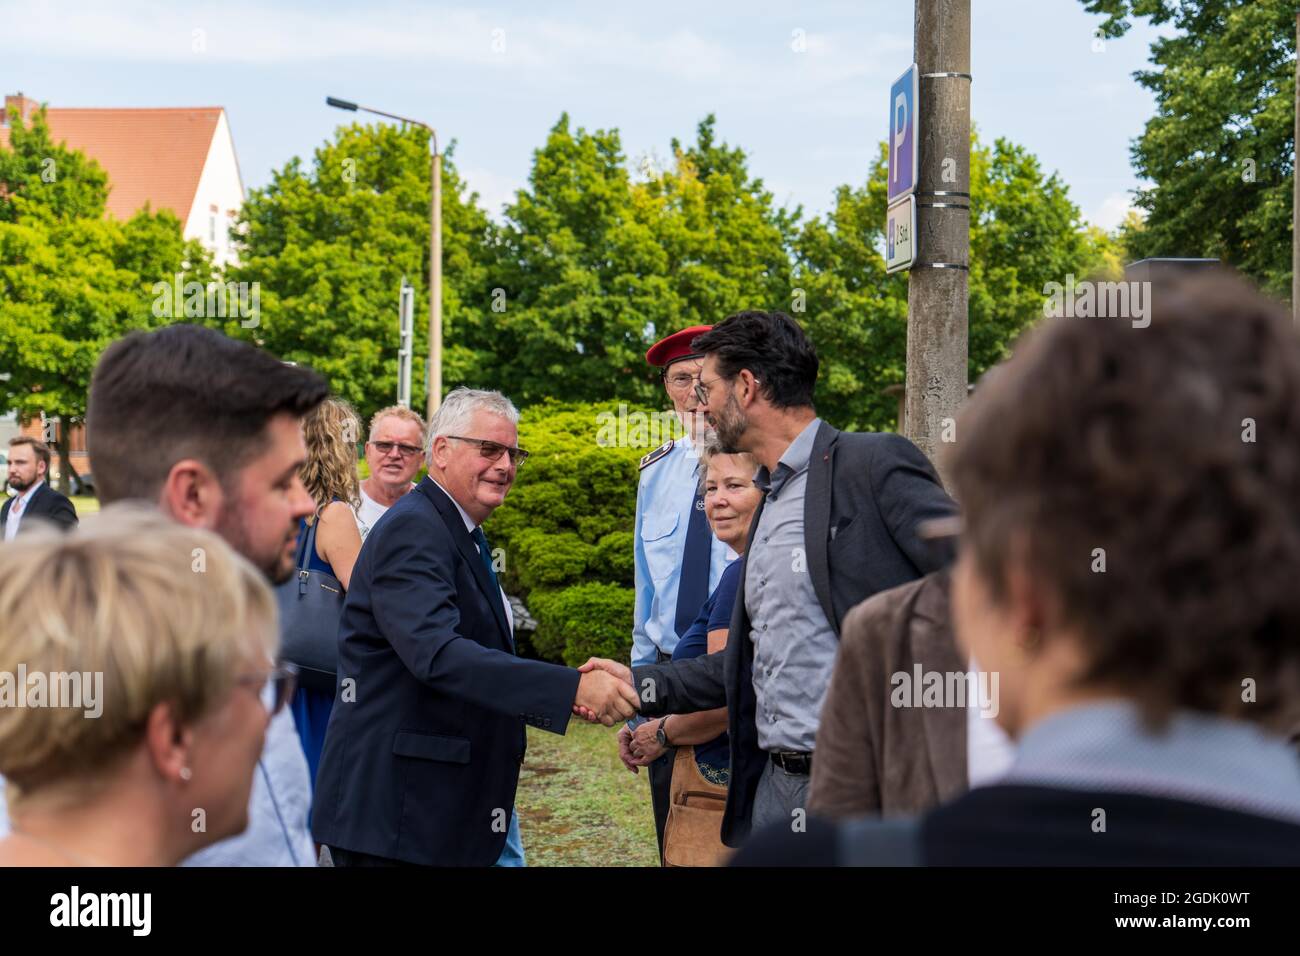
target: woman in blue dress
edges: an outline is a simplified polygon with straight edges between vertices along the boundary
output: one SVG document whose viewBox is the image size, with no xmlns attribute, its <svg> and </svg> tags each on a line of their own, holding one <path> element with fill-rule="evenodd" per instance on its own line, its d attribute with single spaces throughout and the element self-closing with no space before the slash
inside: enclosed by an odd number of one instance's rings
<svg viewBox="0 0 1300 956">
<path fill-rule="evenodd" d="M 316 515 L 300 522 L 299 535 L 300 547 L 305 544 L 312 522 L 317 525 L 311 554 L 306 555 L 308 569 L 322 571 L 334 577 L 346 591 L 362 543 L 353 512 L 359 504 L 356 438 L 360 430 L 359 420 L 350 405 L 338 398 L 328 398 L 303 421 L 308 457 L 300 472 L 303 483 L 317 505 Z M 335 693 L 334 687 L 314 686 L 300 681 L 291 704 L 297 728 L 308 764 L 313 787 Z"/>
</svg>

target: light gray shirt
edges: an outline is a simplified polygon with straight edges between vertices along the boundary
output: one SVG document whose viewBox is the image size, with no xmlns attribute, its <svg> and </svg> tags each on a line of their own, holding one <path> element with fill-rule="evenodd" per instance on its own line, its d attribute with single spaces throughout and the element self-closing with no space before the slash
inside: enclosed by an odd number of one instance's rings
<svg viewBox="0 0 1300 956">
<path fill-rule="evenodd" d="M 1154 732 L 1146 728 L 1136 707 L 1127 701 L 1113 700 L 1078 706 L 1046 717 L 1028 729 L 1019 741 L 1012 766 L 998 784 L 1026 784 L 1073 789 L 1131 792 L 1208 804 L 1242 812 L 1300 822 L 1300 763 L 1293 748 L 1283 739 L 1245 721 L 1186 711 L 1175 712 L 1164 729 Z"/>
<path fill-rule="evenodd" d="M 240 834 L 210 845 L 182 861 L 182 866 L 201 867 L 257 866 L 262 867 L 315 866 L 317 861 L 309 826 L 311 786 L 309 769 L 295 725 L 292 709 L 288 705 L 272 718 L 267 728 L 262 755 L 254 774 L 250 797 L 247 828 Z M 270 691 L 263 690 L 264 701 L 270 705 Z M 221 773 L 222 768 L 214 767 L 208 772 Z"/>
<path fill-rule="evenodd" d="M 813 752 L 820 714 L 838 647 L 838 637 L 825 616 L 808 571 L 804 521 L 805 495 L 811 451 L 821 420 L 816 417 L 788 446 L 773 473 L 761 466 L 754 479 L 766 497 L 748 556 L 744 582 L 746 610 L 751 622 L 750 637 L 754 644 L 753 682 L 757 700 L 756 720 L 759 747 L 766 751 Z"/>
</svg>

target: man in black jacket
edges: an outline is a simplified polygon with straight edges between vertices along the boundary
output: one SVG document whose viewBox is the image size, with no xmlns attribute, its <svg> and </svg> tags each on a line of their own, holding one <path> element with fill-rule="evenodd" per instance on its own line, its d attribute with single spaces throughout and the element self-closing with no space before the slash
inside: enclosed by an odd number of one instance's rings
<svg viewBox="0 0 1300 956">
<path fill-rule="evenodd" d="M 51 453 L 47 444 L 28 436 L 18 436 L 9 441 L 8 484 L 17 494 L 0 505 L 0 532 L 5 540 L 12 540 L 21 529 L 36 527 L 43 522 L 48 522 L 64 530 L 75 526 L 78 522 L 77 512 L 69 499 L 49 486 L 47 479 L 51 460 Z M 28 522 L 27 518 L 40 519 Z"/>
<path fill-rule="evenodd" d="M 957 511 L 922 452 L 896 433 L 843 433 L 818 418 L 812 403 L 819 361 L 805 333 L 791 317 L 779 312 L 741 312 L 696 339 L 693 347 L 706 357 L 697 396 L 725 452 L 751 452 L 761 465 L 754 481 L 765 493 L 754 519 L 725 652 L 680 663 L 636 667 L 630 671 L 647 717 L 728 706 L 732 777 L 721 835 L 726 844 L 737 847 L 752 827 L 778 822 L 798 826 L 802 821 L 820 711 L 837 651 L 840 625 L 849 609 L 872 595 L 942 567 L 952 556 L 922 539 L 917 528 L 927 520 L 949 518 Z M 627 671 L 603 661 L 592 664 L 626 676 Z"/>
</svg>

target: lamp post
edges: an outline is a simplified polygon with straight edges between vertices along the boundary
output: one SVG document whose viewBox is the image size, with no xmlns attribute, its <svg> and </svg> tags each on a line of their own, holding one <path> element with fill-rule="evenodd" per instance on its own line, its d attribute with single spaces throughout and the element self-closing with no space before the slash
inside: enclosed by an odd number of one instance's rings
<svg viewBox="0 0 1300 956">
<path fill-rule="evenodd" d="M 442 290 L 441 267 L 442 263 L 441 208 L 441 174 L 442 158 L 437 148 L 436 132 L 432 126 L 416 120 L 360 105 L 333 97 L 326 97 L 329 106 L 350 111 L 362 111 L 421 127 L 430 132 L 432 149 L 430 225 L 431 229 L 430 252 L 430 298 L 428 374 L 429 384 L 425 419 L 430 420 L 440 405 L 442 383 L 441 366 L 442 340 Z"/>
</svg>

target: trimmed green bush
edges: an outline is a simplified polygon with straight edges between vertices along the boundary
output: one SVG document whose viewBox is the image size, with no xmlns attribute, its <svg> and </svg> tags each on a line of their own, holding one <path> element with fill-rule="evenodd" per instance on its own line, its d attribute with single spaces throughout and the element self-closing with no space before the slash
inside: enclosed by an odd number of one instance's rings
<svg viewBox="0 0 1300 956">
<path fill-rule="evenodd" d="M 613 531 L 601 537 L 590 563 L 591 573 L 602 580 L 630 587 L 634 584 L 634 561 L 633 544 L 634 536 L 632 531 Z"/>
<path fill-rule="evenodd" d="M 560 661 L 570 666 L 579 666 L 594 655 L 624 661 L 630 657 L 634 594 L 632 589 L 604 582 L 592 582 L 573 586 L 554 592 L 534 592 L 530 609 L 538 621 L 538 627 L 531 641 L 539 656 Z"/>
<path fill-rule="evenodd" d="M 598 441 L 603 413 L 619 415 L 618 405 L 550 403 L 524 410 L 519 429 L 521 446 L 531 453 L 507 499 L 484 526 L 493 548 L 503 549 L 505 557 L 501 580 L 509 593 L 520 596 L 538 622 L 538 630 L 524 642 L 540 658 L 578 665 L 594 654 L 626 660 L 630 649 L 633 605 L 633 538 L 639 458 L 648 451 L 647 447 L 604 445 Z M 632 408 L 627 412 L 649 415 L 652 410 Z"/>
<path fill-rule="evenodd" d="M 596 553 L 596 548 L 586 543 L 574 532 L 549 533 L 535 529 L 526 529 L 515 538 L 515 552 L 518 563 L 518 573 L 520 584 L 530 592 L 536 589 L 557 588 L 582 579 Z"/>
</svg>

